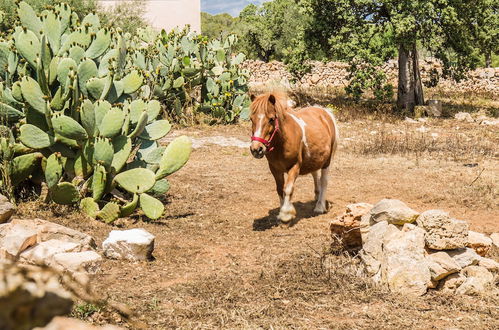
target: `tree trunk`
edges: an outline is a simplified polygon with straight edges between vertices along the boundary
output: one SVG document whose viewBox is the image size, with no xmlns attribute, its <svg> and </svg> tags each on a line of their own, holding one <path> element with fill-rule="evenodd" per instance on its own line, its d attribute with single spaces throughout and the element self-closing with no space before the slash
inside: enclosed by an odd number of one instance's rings
<svg viewBox="0 0 499 330">
<path fill-rule="evenodd" d="M 424 105 L 424 98 L 418 60 L 418 54 L 415 43 L 409 50 L 401 45 L 399 48 L 399 52 L 398 63 L 399 67 L 398 84 L 397 105 L 400 110 L 404 109 L 412 113 L 416 105 Z"/>
<path fill-rule="evenodd" d="M 492 56 L 491 52 L 486 52 L 485 57 L 485 66 L 486 68 L 490 68 L 492 64 Z"/>
</svg>

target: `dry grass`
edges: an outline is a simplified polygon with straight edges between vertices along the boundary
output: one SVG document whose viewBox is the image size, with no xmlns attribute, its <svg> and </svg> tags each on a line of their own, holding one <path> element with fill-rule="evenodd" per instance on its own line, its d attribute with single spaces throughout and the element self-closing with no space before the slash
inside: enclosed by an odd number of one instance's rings
<svg viewBox="0 0 499 330">
<path fill-rule="evenodd" d="M 497 206 L 498 138 L 495 128 L 440 119 L 418 124 L 407 124 L 381 107 L 374 111 L 354 111 L 355 104 L 343 103 L 338 105 L 342 139 L 338 156 L 333 165 L 328 199 L 332 204 L 328 215 L 313 215 L 313 186 L 311 178 L 299 177 L 294 199 L 299 218 L 295 226 L 288 228 L 274 225 L 278 202 L 271 176 L 264 161 L 253 160 L 246 149 L 212 146 L 195 150 L 185 168 L 169 178 L 172 185 L 164 218 L 147 223 L 138 216 L 118 223 L 125 228 L 144 228 L 156 236 L 155 261 L 134 264 L 106 259 L 93 283 L 97 292 L 117 302 L 127 304 L 136 312 L 134 319 L 144 322 L 147 329 L 193 328 L 264 329 L 280 328 L 313 329 L 428 329 L 432 328 L 491 329 L 499 328 L 499 296 L 490 294 L 479 297 L 459 297 L 433 292 L 418 298 L 402 297 L 375 286 L 362 274 L 357 257 L 332 249 L 328 223 L 331 218 L 343 212 L 346 204 L 357 202 L 375 203 L 382 198 L 398 198 L 419 211 L 438 208 L 451 212 L 452 216 L 470 221 L 472 229 L 488 233 L 498 230 Z M 37 200 L 20 204 L 19 215 L 23 217 L 42 217 L 91 234 L 100 245 L 112 228 L 102 223 L 84 218 L 72 208 L 42 205 Z M 234 126 L 187 128 L 178 133 L 198 137 L 223 135 L 248 140 L 249 124 Z M 134 328 L 113 311 L 79 304 L 74 314 L 97 324 L 111 323 Z"/>
</svg>

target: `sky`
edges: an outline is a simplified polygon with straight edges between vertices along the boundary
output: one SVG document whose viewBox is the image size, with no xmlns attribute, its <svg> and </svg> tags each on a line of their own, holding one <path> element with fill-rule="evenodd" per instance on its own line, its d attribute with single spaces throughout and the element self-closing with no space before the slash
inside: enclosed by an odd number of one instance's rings
<svg viewBox="0 0 499 330">
<path fill-rule="evenodd" d="M 256 4 L 260 4 L 266 0 L 257 0 L 253 1 L 245 0 L 201 0 L 201 11 L 211 13 L 209 14 L 214 14 L 227 13 L 233 16 L 238 16 L 241 10 L 249 4 L 252 3 Z"/>
</svg>

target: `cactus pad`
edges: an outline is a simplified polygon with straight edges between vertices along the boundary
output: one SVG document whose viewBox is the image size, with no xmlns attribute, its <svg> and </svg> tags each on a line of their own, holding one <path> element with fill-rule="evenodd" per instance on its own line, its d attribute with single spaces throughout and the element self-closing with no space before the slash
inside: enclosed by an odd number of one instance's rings
<svg viewBox="0 0 499 330">
<path fill-rule="evenodd" d="M 44 94 L 41 89 L 39 85 L 35 80 L 30 77 L 25 77 L 20 84 L 23 97 L 33 109 L 37 111 L 42 114 L 45 114 L 45 110 L 46 102 L 44 98 Z"/>
<path fill-rule="evenodd" d="M 68 182 L 63 182 L 58 184 L 50 189 L 50 196 L 53 201 L 58 204 L 64 205 L 68 205 L 76 203 L 80 199 L 79 193 L 76 187 L 72 184 Z"/>
<path fill-rule="evenodd" d="M 186 136 L 182 136 L 175 139 L 167 146 L 163 155 L 160 162 L 160 167 L 156 174 L 156 179 L 161 179 L 175 172 L 181 168 L 187 161 L 189 159 L 192 147 L 192 143 L 191 139 Z"/>
<path fill-rule="evenodd" d="M 106 223 L 111 223 L 118 219 L 120 215 L 120 209 L 119 205 L 113 202 L 108 202 L 96 215 L 97 218 L 102 220 Z"/>
<path fill-rule="evenodd" d="M 121 187 L 131 193 L 142 193 L 151 189 L 154 185 L 156 181 L 154 172 L 144 168 L 137 168 L 128 170 L 117 175 L 114 179 Z"/>
<path fill-rule="evenodd" d="M 45 170 L 45 177 L 48 187 L 51 188 L 58 184 L 63 174 L 63 160 L 59 153 L 52 153 L 47 159 Z"/>
<path fill-rule="evenodd" d="M 54 131 L 58 134 L 66 138 L 78 141 L 82 141 L 87 139 L 88 137 L 86 130 L 75 120 L 73 118 L 60 114 L 62 115 L 57 115 L 52 118 L 52 123 Z"/>
<path fill-rule="evenodd" d="M 132 140 L 126 136 L 121 135 L 114 137 L 112 142 L 114 151 L 114 156 L 111 164 L 111 168 L 115 170 L 116 173 L 119 173 L 126 163 L 131 154 L 132 148 Z"/>
<path fill-rule="evenodd" d="M 20 141 L 26 146 L 33 149 L 40 149 L 49 147 L 54 144 L 54 137 L 48 134 L 44 131 L 36 126 L 30 124 L 26 124 L 21 126 L 20 131 Z"/>
<path fill-rule="evenodd" d="M 107 180 L 107 175 L 106 171 L 104 167 L 100 165 L 96 165 L 92 179 L 92 196 L 95 201 L 98 201 L 103 197 L 106 186 Z"/>
<path fill-rule="evenodd" d="M 157 140 L 167 135 L 171 128 L 171 125 L 168 120 L 157 120 L 146 126 L 142 133 L 140 135 L 141 138 L 151 140 Z"/>
<path fill-rule="evenodd" d="M 113 137 L 119 134 L 121 131 L 125 117 L 122 111 L 118 108 L 113 108 L 107 112 L 103 118 L 99 127 L 99 131 L 101 136 L 106 137 Z"/>
<path fill-rule="evenodd" d="M 123 217 L 127 217 L 131 215 L 135 210 L 137 207 L 139 199 L 139 196 L 136 194 L 134 194 L 133 199 L 130 203 L 128 203 L 122 207 L 121 208 L 121 212 L 120 216 Z"/>
<path fill-rule="evenodd" d="M 144 213 L 147 217 L 153 220 L 157 219 L 161 217 L 164 211 L 164 205 L 157 199 L 145 193 L 141 194 L 140 195 L 140 206 Z"/>
<path fill-rule="evenodd" d="M 85 214 L 91 218 L 95 219 L 99 210 L 99 205 L 95 202 L 93 198 L 89 197 L 85 198 L 80 201 L 80 210 Z"/>
</svg>

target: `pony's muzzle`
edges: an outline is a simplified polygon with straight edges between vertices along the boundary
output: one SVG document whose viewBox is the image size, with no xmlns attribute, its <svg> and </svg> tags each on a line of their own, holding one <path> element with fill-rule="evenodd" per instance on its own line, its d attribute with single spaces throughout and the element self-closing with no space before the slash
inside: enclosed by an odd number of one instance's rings
<svg viewBox="0 0 499 330">
<path fill-rule="evenodd" d="M 252 154 L 255 158 L 260 159 L 264 157 L 266 151 L 266 147 L 260 142 L 254 141 L 251 143 L 250 150 Z"/>
</svg>

